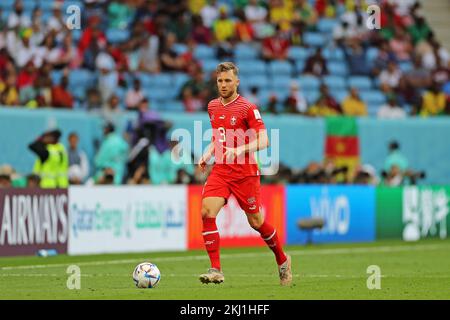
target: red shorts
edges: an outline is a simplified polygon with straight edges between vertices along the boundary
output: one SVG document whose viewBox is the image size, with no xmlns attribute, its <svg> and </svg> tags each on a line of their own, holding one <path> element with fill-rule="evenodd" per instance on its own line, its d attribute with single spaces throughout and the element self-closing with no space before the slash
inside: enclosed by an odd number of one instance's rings
<svg viewBox="0 0 450 320">
<path fill-rule="evenodd" d="M 212 173 L 208 178 L 203 188 L 202 198 L 211 197 L 224 197 L 226 202 L 230 195 L 233 194 L 237 200 L 241 208 L 247 213 L 256 213 L 260 212 L 260 176 L 247 176 L 242 178 L 234 179 L 225 178 L 220 175 Z"/>
</svg>

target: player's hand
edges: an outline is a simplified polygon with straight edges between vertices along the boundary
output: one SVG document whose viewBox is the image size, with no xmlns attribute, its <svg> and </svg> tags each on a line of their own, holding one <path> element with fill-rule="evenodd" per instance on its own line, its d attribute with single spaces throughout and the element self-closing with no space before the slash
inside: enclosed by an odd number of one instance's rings
<svg viewBox="0 0 450 320">
<path fill-rule="evenodd" d="M 199 166 L 201 171 L 204 172 L 206 167 L 207 163 L 211 157 L 209 157 L 202 155 L 202 156 L 199 161 L 198 163 L 198 167 Z"/>
</svg>

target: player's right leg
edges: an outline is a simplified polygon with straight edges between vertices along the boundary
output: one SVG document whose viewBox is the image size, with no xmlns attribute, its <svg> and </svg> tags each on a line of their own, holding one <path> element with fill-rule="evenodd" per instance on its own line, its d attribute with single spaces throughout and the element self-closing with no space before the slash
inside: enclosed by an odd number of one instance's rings
<svg viewBox="0 0 450 320">
<path fill-rule="evenodd" d="M 210 259 L 211 267 L 205 274 L 200 275 L 199 279 L 203 283 L 220 283 L 224 281 L 224 276 L 221 270 L 220 259 L 220 237 L 216 222 L 216 218 L 220 210 L 225 203 L 225 198 L 213 196 L 214 197 L 209 197 L 203 198 L 201 211 L 203 224 L 203 228 L 202 233 L 206 249 Z"/>
</svg>

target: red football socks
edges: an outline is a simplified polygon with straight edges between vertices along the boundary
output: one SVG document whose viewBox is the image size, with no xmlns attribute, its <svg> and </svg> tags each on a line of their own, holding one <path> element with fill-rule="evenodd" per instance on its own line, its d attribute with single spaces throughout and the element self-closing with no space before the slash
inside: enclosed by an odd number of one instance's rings
<svg viewBox="0 0 450 320">
<path fill-rule="evenodd" d="M 211 267 L 216 269 L 221 270 L 220 261 L 220 238 L 219 233 L 217 229 L 216 222 L 216 218 L 203 218 L 203 231 L 202 233 L 206 249 L 208 253 L 211 263 Z"/>
<path fill-rule="evenodd" d="M 285 254 L 282 249 L 282 247 L 277 236 L 276 230 L 269 224 L 265 222 L 261 225 L 261 227 L 257 230 L 261 235 L 261 236 L 268 246 L 274 253 L 276 258 L 277 264 L 280 265 L 285 262 L 287 258 Z"/>
</svg>

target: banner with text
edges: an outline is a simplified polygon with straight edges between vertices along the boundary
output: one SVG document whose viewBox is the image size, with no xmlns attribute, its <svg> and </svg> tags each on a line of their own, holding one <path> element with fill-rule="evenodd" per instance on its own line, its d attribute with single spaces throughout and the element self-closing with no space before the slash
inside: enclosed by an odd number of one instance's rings
<svg viewBox="0 0 450 320">
<path fill-rule="evenodd" d="M 68 201 L 67 190 L 63 189 L 57 189 L 53 190 L 45 189 L 0 189 L 0 256 L 35 255 L 39 249 L 54 249 L 59 253 L 67 253 L 68 231 Z"/>
<path fill-rule="evenodd" d="M 320 229 L 314 229 L 310 235 L 312 242 L 322 243 L 331 242 L 356 242 L 373 241 L 375 238 L 375 188 L 367 186 L 331 186 L 289 185 L 286 192 L 287 198 L 287 244 L 302 244 L 307 242 L 309 231 L 301 230 L 298 226 L 299 219 L 318 218 L 322 218 L 326 224 Z"/>
<path fill-rule="evenodd" d="M 379 187 L 376 191 L 376 235 L 377 239 L 402 239 L 406 241 L 415 241 L 423 238 L 438 237 L 443 239 L 447 237 L 450 231 L 450 186 L 410 186 L 408 187 L 397 187 L 393 188 L 385 187 Z"/>
<path fill-rule="evenodd" d="M 94 187 L 69 187 L 69 216 L 70 236 L 68 250 L 70 255 L 83 254 L 178 250 L 186 250 L 186 208 L 187 190 L 186 186 L 125 186 L 121 187 L 109 186 L 98 186 Z"/>
<path fill-rule="evenodd" d="M 220 235 L 220 239 L 221 247 L 232 247 L 261 246 L 265 245 L 258 232 L 251 228 L 247 220 L 245 212 L 240 208 L 238 203 L 234 196 L 230 196 L 227 203 L 221 210 L 217 218 L 217 225 Z M 271 223 L 277 231 L 280 241 L 285 244 L 285 197 L 284 186 L 278 185 L 262 185 L 261 190 L 262 212 L 267 222 Z M 204 248 L 202 233 L 201 204 L 203 186 L 188 186 L 188 201 L 189 205 L 188 212 L 188 249 L 200 249 Z"/>
</svg>

